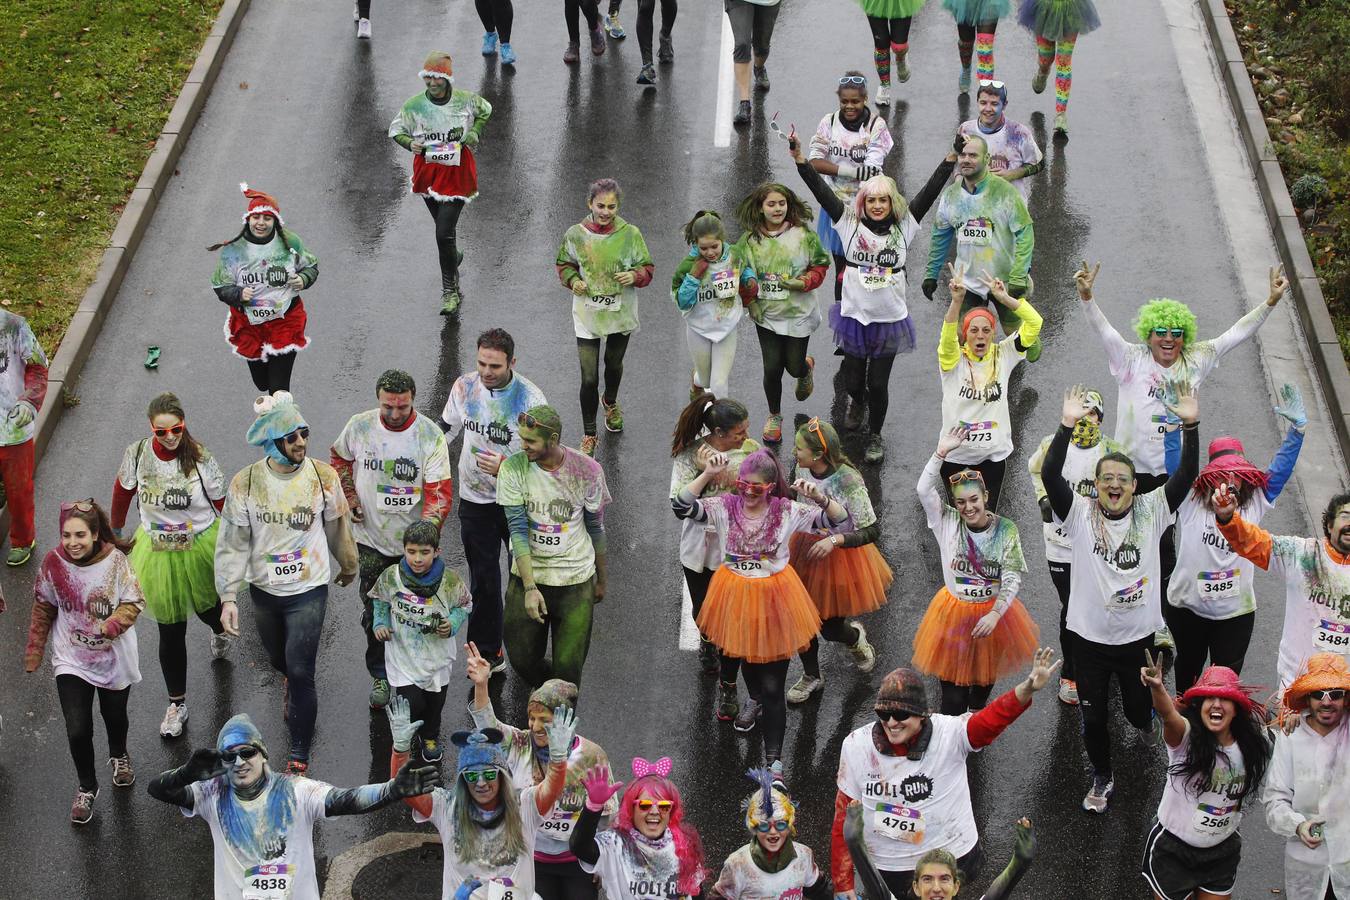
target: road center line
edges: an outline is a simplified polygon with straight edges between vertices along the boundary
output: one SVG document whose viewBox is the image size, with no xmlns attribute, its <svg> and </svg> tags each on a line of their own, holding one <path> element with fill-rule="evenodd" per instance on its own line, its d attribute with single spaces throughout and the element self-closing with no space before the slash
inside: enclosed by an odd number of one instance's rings
<svg viewBox="0 0 1350 900">
<path fill-rule="evenodd" d="M 732 54 L 733 48 L 733 36 L 729 17 L 723 14 L 721 26 L 721 37 L 718 61 L 718 77 L 717 100 L 715 106 L 714 147 L 729 147 L 731 138 L 731 123 L 734 79 Z"/>
</svg>

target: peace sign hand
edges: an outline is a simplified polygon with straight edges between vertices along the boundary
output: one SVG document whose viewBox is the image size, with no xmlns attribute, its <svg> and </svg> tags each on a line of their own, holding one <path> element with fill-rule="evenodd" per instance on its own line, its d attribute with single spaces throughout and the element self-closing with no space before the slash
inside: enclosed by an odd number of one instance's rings
<svg viewBox="0 0 1350 900">
<path fill-rule="evenodd" d="M 1149 650 L 1145 649 L 1146 666 L 1141 667 L 1140 674 L 1141 681 L 1144 685 L 1152 690 L 1164 690 L 1161 652 L 1156 659 Z"/>
<path fill-rule="evenodd" d="M 1211 502 L 1217 521 L 1220 525 L 1225 525 L 1230 522 L 1237 509 L 1237 496 L 1227 483 L 1221 483 L 1214 491 L 1211 497 Z"/>
<path fill-rule="evenodd" d="M 1074 281 L 1080 297 L 1085 302 L 1093 300 L 1093 286 L 1102 264 L 1099 262 L 1089 270 L 1089 263 L 1083 259 L 1080 269 L 1074 274 Z"/>
<path fill-rule="evenodd" d="M 466 664 L 466 675 L 475 686 L 486 686 L 490 680 L 491 672 L 491 665 L 480 653 L 474 642 L 468 642 L 466 646 L 467 655 Z"/>
</svg>

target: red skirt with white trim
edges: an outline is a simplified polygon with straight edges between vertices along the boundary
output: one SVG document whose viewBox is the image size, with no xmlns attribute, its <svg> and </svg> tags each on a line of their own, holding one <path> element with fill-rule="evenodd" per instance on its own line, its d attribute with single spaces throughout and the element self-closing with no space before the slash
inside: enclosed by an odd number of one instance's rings
<svg viewBox="0 0 1350 900">
<path fill-rule="evenodd" d="M 247 360 L 255 361 L 305 349 L 310 343 L 305 331 L 307 316 L 302 300 L 298 295 L 281 317 L 257 325 L 249 323 L 247 317 L 239 309 L 231 307 L 225 325 L 225 337 L 236 355 Z"/>
<path fill-rule="evenodd" d="M 438 201 L 461 200 L 468 202 L 478 195 L 476 164 L 474 154 L 469 147 L 461 145 L 461 160 L 459 165 L 451 166 L 426 161 L 420 155 L 414 156 L 411 180 L 411 189 L 413 193 L 430 197 Z"/>
</svg>

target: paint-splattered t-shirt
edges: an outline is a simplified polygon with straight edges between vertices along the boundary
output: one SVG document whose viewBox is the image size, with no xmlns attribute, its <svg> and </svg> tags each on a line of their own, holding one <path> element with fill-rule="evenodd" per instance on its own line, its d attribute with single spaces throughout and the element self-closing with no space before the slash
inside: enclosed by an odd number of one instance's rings
<svg viewBox="0 0 1350 900">
<path fill-rule="evenodd" d="M 712 342 L 718 342 L 734 332 L 746 312 L 740 293 L 742 286 L 756 278 L 754 270 L 743 257 L 740 245 L 733 245 L 723 242 L 723 252 L 718 261 L 707 266 L 701 277 L 695 277 L 691 270 L 701 257 L 694 248 L 679 263 L 673 276 L 672 296 L 691 331 Z"/>
<path fill-rule="evenodd" d="M 696 572 L 713 571 L 721 565 L 724 551 L 719 533 L 713 524 L 696 522 L 692 517 L 681 521 L 680 558 L 682 565 Z M 746 457 L 761 448 L 757 442 L 747 438 L 740 447 L 727 452 L 729 463 L 726 469 L 705 487 L 702 497 L 708 499 L 734 490 L 737 470 Z M 705 442 L 700 439 L 677 455 L 673 461 L 669 498 L 674 499 L 681 489 L 693 482 L 702 473 L 697 464 L 697 451 Z"/>
<path fill-rule="evenodd" d="M 1009 381 L 1014 370 L 1026 357 L 1026 351 L 1019 348 L 1017 342 L 1019 334 L 1015 332 L 994 345 L 982 360 L 972 360 L 968 353 L 961 352 L 954 368 L 940 372 L 942 392 L 942 434 L 962 423 L 968 427 L 965 441 L 947 455 L 947 460 L 955 464 L 972 465 L 990 460 L 997 461 L 1006 459 L 1014 449 L 1009 404 Z M 944 337 L 952 323 L 944 323 Z"/>
<path fill-rule="evenodd" d="M 721 567 L 746 578 L 767 578 L 784 570 L 789 565 L 789 539 L 795 532 L 830 528 L 830 523 L 826 511 L 814 503 L 806 504 L 794 501 L 782 500 L 782 507 L 777 527 L 773 532 L 762 536 L 744 533 L 735 526 L 727 506 L 728 495 L 723 495 L 696 500 L 691 518 L 707 522 L 715 528 L 724 550 Z"/>
<path fill-rule="evenodd" d="M 1033 225 L 1022 196 L 1012 184 L 995 175 L 987 175 L 974 193 L 967 190 L 962 179 L 946 187 L 940 195 L 933 227 L 935 232 L 941 230 L 951 233 L 956 243 L 956 260 L 965 266 L 963 280 L 967 289 L 984 298 L 987 288 L 979 280 L 981 273 L 986 272 L 1005 281 L 1017 273 L 1016 233 Z M 936 277 L 933 257 L 930 253 L 928 277 Z"/>
<path fill-rule="evenodd" d="M 673 837 L 668 830 L 655 842 L 641 841 L 634 837 L 625 841 L 616 830 L 611 829 L 598 834 L 596 838 L 599 854 L 598 861 L 594 865 L 579 859 L 580 867 L 587 873 L 598 874 L 607 900 L 678 900 L 683 896 L 678 887 L 678 874 L 679 862 L 675 852 Z"/>
<path fill-rule="evenodd" d="M 1006 119 L 997 132 L 989 133 L 981 131 L 977 119 L 968 120 L 959 127 L 959 133 L 983 139 L 988 149 L 988 167 L 990 172 L 998 174 L 1041 162 L 1043 155 L 1030 129 L 1026 125 Z M 1032 181 L 1029 176 L 1011 182 L 1017 189 L 1025 202 L 1029 197 Z"/>
<path fill-rule="evenodd" d="M 823 478 L 817 478 L 808 468 L 797 465 L 793 479 L 806 481 L 815 485 L 828 497 L 843 505 L 851 517 L 846 530 L 859 530 L 869 527 L 877 521 L 863 477 L 856 469 L 848 465 L 841 466 Z"/>
<path fill-rule="evenodd" d="M 549 471 L 530 461 L 523 450 L 502 463 L 498 480 L 498 503 L 504 507 L 523 506 L 528 520 L 529 533 L 528 551 L 536 583 L 549 586 L 566 586 L 588 581 L 595 573 L 595 554 L 591 539 L 584 526 L 583 513 L 599 514 L 611 500 L 602 468 L 598 462 L 570 448 L 564 447 L 564 460 L 557 470 Z M 513 555 L 511 573 L 519 575 L 517 559 Z"/>
<path fill-rule="evenodd" d="M 476 461 L 480 455 L 493 454 L 505 459 L 521 449 L 517 423 L 520 413 L 547 403 L 544 393 L 529 380 L 515 372 L 505 387 L 496 390 L 485 387 L 476 371 L 458 377 L 451 389 L 441 418 L 448 427 L 444 437 L 451 442 L 462 429 L 464 437 L 458 463 L 459 494 L 461 499 L 480 504 L 497 503 L 497 477 L 482 471 Z"/>
<path fill-rule="evenodd" d="M 907 210 L 902 221 L 894 225 L 884 234 L 877 234 L 861 222 L 850 206 L 832 226 L 843 248 L 846 264 L 841 291 L 841 314 L 862 324 L 893 322 L 908 318 L 905 270 L 908 248 L 920 229 L 917 220 Z"/>
<path fill-rule="evenodd" d="M 187 549 L 195 538 L 210 527 L 216 519 L 216 511 L 211 501 L 223 498 L 226 492 L 225 478 L 217 462 L 207 449 L 202 446 L 200 459 L 191 473 L 184 475 L 177 459 L 163 460 L 156 455 L 148 438 L 127 446 L 117 475 L 121 487 L 136 491 L 142 530 L 150 537 L 152 549 L 170 551 Z"/>
<path fill-rule="evenodd" d="M 808 337 L 820 326 L 822 319 L 815 290 L 803 291 L 786 288 L 781 282 L 786 279 L 800 279 L 811 266 L 829 266 L 830 259 L 816 234 L 806 227 L 793 226 L 774 236 L 745 234 L 738 244 L 741 255 L 755 271 L 758 279 L 758 298 L 763 317 L 756 323 L 777 334 L 794 337 Z"/>
<path fill-rule="evenodd" d="M 1320 538 L 1288 536 L 1273 536 L 1269 567 L 1282 573 L 1286 586 L 1284 622 L 1279 651 L 1278 671 L 1281 692 L 1296 678 L 1309 657 L 1316 653 L 1328 652 L 1340 654 L 1350 660 L 1350 565 L 1340 564 L 1330 556 L 1326 541 Z"/>
<path fill-rule="evenodd" d="M 305 247 L 299 235 L 287 228 L 284 242 L 276 230 L 268 244 L 258 244 L 243 238 L 228 243 L 220 251 L 218 264 L 212 278 L 212 286 L 216 288 L 230 286 L 255 289 L 253 299 L 244 305 L 243 311 L 250 324 L 259 325 L 282 317 L 291 301 L 299 293 L 288 285 L 289 278 L 303 269 L 318 265 L 317 258 Z"/>
<path fill-rule="evenodd" d="M 432 812 L 430 817 L 422 815 L 415 807 L 412 811 L 415 822 L 432 822 L 439 833 L 443 844 L 443 875 L 442 900 L 451 900 L 465 879 L 476 879 L 486 884 L 494 880 L 511 885 L 516 892 L 512 899 L 526 900 L 534 896 L 535 876 L 534 850 L 540 827 L 546 817 L 539 813 L 536 798 L 539 786 L 530 785 L 519 790 L 519 806 L 525 851 L 505 864 L 493 865 L 485 861 L 460 862 L 455 847 L 455 824 L 457 820 L 451 792 L 444 788 L 436 788 L 432 794 Z M 483 836 L 479 842 L 489 845 L 502 838 Z M 487 831 L 498 831 L 506 826 L 502 818 Z"/>
<path fill-rule="evenodd" d="M 1254 584 L 1254 564 L 1238 555 L 1219 532 L 1214 512 L 1191 490 L 1176 513 L 1177 559 L 1169 584 L 1167 600 L 1172 606 L 1188 608 L 1203 619 L 1222 620 L 1253 612 L 1256 607 Z M 1259 524 L 1272 505 L 1258 488 L 1239 512 L 1244 520 Z"/>
<path fill-rule="evenodd" d="M 1246 775 L 1242 750 L 1236 742 L 1216 748 L 1212 770 L 1207 783 L 1198 789 L 1191 776 L 1173 773 L 1171 767 L 1185 765 L 1189 751 L 1191 724 L 1185 720 L 1185 732 L 1182 740 L 1176 747 L 1166 746 L 1169 768 L 1157 814 L 1158 823 L 1172 835 L 1191 847 L 1200 848 L 1214 847 L 1238 831 L 1243 815 L 1238 797 L 1244 787 Z M 1254 803 L 1257 795 L 1253 793 L 1250 798 Z"/>
<path fill-rule="evenodd" d="M 126 556 L 115 548 L 97 561 L 81 567 L 66 561 L 57 550 L 49 551 L 43 559 L 34 583 L 35 602 L 57 607 L 58 612 L 48 640 L 54 674 L 74 675 L 97 687 L 113 690 L 120 690 L 140 681 L 137 638 L 133 625 L 115 638 L 106 637 L 102 630 L 103 623 L 121 603 L 144 604 L 140 586 Z"/>
<path fill-rule="evenodd" d="M 402 535 L 408 526 L 422 517 L 425 499 L 423 492 L 425 484 L 446 481 L 452 478 L 445 435 L 432 420 L 420 414 L 402 431 L 393 431 L 384 426 L 378 409 L 359 413 L 350 419 L 334 443 L 333 450 L 342 458 L 351 460 L 356 492 L 364 515 L 362 521 L 352 521 L 352 532 L 356 541 L 386 556 L 397 556 L 402 554 Z"/>
<path fill-rule="evenodd" d="M 49 361 L 25 318 L 0 309 L 0 446 L 11 446 L 31 440 L 36 424 L 32 421 L 22 427 L 17 427 L 9 414 L 25 393 L 25 371 L 28 364 L 46 367 Z"/>
<path fill-rule="evenodd" d="M 1010 519 L 991 512 L 984 531 L 969 530 L 960 514 L 947 502 L 945 481 L 940 472 L 941 459 L 933 455 L 926 466 L 919 484 L 919 495 L 925 511 L 927 523 L 937 541 L 942 562 L 945 588 L 957 599 L 969 603 L 984 603 L 1005 593 L 1005 583 L 1010 581 L 1015 588 L 1026 568 L 1017 525 Z"/>
<path fill-rule="evenodd" d="M 452 610 L 460 609 L 466 618 L 472 607 L 471 595 L 465 583 L 455 571 L 446 565 L 440 585 L 434 595 L 423 597 L 412 591 L 402 580 L 399 563 L 385 569 L 367 596 L 389 605 L 391 637 L 383 646 L 389 681 L 394 687 L 414 685 L 425 691 L 438 691 L 449 683 L 453 662 L 457 654 L 458 635 L 442 638 L 437 632 L 440 621 L 450 619 Z"/>
<path fill-rule="evenodd" d="M 194 807 L 180 809 L 185 817 L 201 817 L 211 829 L 214 847 L 214 897 L 219 898 L 262 898 L 266 900 L 320 900 L 314 860 L 313 841 L 314 822 L 326 818 L 326 802 L 332 786 L 321 781 L 271 772 L 269 786 L 253 800 L 240 800 L 224 776 L 189 785 Z"/>
<path fill-rule="evenodd" d="M 882 166 L 893 145 L 893 140 L 884 117 L 865 109 L 863 115 L 871 116 L 865 124 L 860 123 L 856 131 L 845 126 L 837 111 L 823 117 L 809 142 L 808 160 L 820 159 L 835 164 Z M 859 182 L 844 175 L 822 175 L 822 179 L 847 206 L 858 190 Z"/>
<path fill-rule="evenodd" d="M 791 846 L 794 855 L 792 860 L 777 872 L 767 872 L 756 864 L 753 857 L 753 844 L 746 844 L 736 850 L 726 859 L 711 896 L 733 900 L 800 900 L 804 888 L 814 885 L 821 876 L 810 848 L 794 841 Z"/>
<path fill-rule="evenodd" d="M 612 231 L 604 234 L 595 233 L 581 224 L 572 225 L 565 234 L 556 259 L 558 266 L 570 265 L 576 268 L 587 285 L 587 297 L 571 296 L 575 336 L 587 339 L 601 338 L 610 334 L 631 334 L 639 329 L 637 293 L 635 287 L 619 285 L 614 275 L 652 265 L 652 260 L 644 239 L 637 227 L 616 215 Z"/>
<path fill-rule="evenodd" d="M 445 102 L 437 104 L 423 91 L 407 100 L 389 126 L 388 137 L 407 136 L 427 147 L 427 152 L 414 158 L 411 184 L 414 192 L 442 201 L 454 199 L 473 200 L 477 195 L 476 163 L 469 145 L 475 141 L 475 122 L 485 122 L 492 112 L 491 104 L 476 93 L 452 88 L 450 98 Z"/>
</svg>

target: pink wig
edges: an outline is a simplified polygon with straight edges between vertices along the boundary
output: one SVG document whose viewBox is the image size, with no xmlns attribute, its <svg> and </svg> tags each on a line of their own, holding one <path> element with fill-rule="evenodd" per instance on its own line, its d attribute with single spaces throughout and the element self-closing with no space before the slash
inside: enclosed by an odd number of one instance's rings
<svg viewBox="0 0 1350 900">
<path fill-rule="evenodd" d="M 705 877 L 703 844 L 695 828 L 684 820 L 681 796 L 673 782 L 663 776 L 653 774 L 634 779 L 628 784 L 623 794 L 613 829 L 623 836 L 634 830 L 633 812 L 636 802 L 644 795 L 656 800 L 670 800 L 673 804 L 668 826 L 678 861 L 678 888 L 682 894 L 691 895 L 699 893 L 701 884 Z"/>
<path fill-rule="evenodd" d="M 738 477 L 743 480 L 753 475 L 762 478 L 773 486 L 769 496 L 784 498 L 788 497 L 788 486 L 781 466 L 775 454 L 767 449 L 761 449 L 749 455 L 743 460 L 738 469 Z"/>
</svg>

